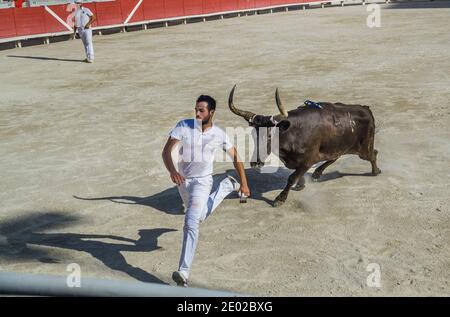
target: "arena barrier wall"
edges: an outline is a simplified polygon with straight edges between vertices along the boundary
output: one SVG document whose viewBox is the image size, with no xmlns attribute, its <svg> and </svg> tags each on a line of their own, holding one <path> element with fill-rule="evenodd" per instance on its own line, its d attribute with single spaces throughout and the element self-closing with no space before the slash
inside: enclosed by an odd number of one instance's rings
<svg viewBox="0 0 450 317">
<path fill-rule="evenodd" d="M 258 11 L 267 10 L 271 12 L 275 9 L 283 8 L 287 11 L 290 7 L 303 5 L 303 9 L 314 6 L 320 6 L 354 4 L 379 3 L 391 2 L 388 0 L 337 0 L 321 1 L 299 0 L 115 0 L 115 1 L 84 3 L 96 16 L 96 20 L 93 24 L 93 30 L 97 30 L 100 35 L 102 30 L 112 28 L 121 28 L 125 32 L 127 26 L 141 25 L 145 30 L 148 24 L 158 22 L 165 22 L 167 27 L 169 21 L 181 20 L 185 23 L 192 18 L 205 18 L 213 16 L 223 16 L 227 14 L 258 14 Z M 49 38 L 55 36 L 73 34 L 73 16 L 75 8 L 75 4 L 66 4 L 64 5 L 54 5 L 24 8 L 8 8 L 0 10 L 0 43 L 11 42 L 16 42 L 16 46 L 21 47 L 21 41 L 33 38 L 43 38 L 45 43 L 49 44 Z"/>
</svg>

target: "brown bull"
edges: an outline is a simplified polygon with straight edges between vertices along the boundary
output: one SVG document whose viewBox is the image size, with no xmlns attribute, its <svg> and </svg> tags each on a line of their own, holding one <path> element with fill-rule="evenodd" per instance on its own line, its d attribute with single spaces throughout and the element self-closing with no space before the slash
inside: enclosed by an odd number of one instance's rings
<svg viewBox="0 0 450 317">
<path fill-rule="evenodd" d="M 257 115 L 251 112 L 240 110 L 233 105 L 233 97 L 236 86 L 234 86 L 229 95 L 229 107 L 232 112 L 244 118 L 249 124 L 257 129 L 264 127 L 279 127 L 279 149 L 276 153 L 287 168 L 295 170 L 289 177 L 287 185 L 274 201 L 274 206 L 279 206 L 286 201 L 290 189 L 302 187 L 296 184 L 302 183 L 304 174 L 315 164 L 322 161 L 327 161 L 314 170 L 312 177 L 318 180 L 326 168 L 337 160 L 342 154 L 356 154 L 362 159 L 370 162 L 372 166 L 372 175 L 378 175 L 382 171 L 377 167 L 376 160 L 378 151 L 374 149 L 374 142 L 375 124 L 373 115 L 368 106 L 321 102 L 312 107 L 302 106 L 290 111 L 286 111 L 280 100 L 277 88 L 275 95 L 276 103 L 281 114 L 273 116 Z M 259 154 L 256 162 L 252 162 L 252 166 L 259 166 L 264 165 Z"/>
</svg>

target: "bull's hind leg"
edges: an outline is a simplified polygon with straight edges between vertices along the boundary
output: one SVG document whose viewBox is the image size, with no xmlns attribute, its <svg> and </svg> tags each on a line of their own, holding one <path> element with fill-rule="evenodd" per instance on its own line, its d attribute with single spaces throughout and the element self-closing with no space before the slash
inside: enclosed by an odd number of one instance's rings
<svg viewBox="0 0 450 317">
<path fill-rule="evenodd" d="M 377 163 L 376 163 L 378 151 L 375 149 L 373 149 L 370 154 L 366 153 L 360 153 L 359 156 L 362 159 L 370 162 L 372 166 L 372 175 L 375 176 L 381 173 L 381 170 L 377 167 Z"/>
<path fill-rule="evenodd" d="M 377 163 L 376 165 L 378 151 L 374 148 L 374 126 L 370 126 L 368 132 L 367 137 L 363 143 L 360 149 L 359 157 L 364 160 L 366 160 L 370 162 L 372 166 L 372 175 L 376 176 L 377 175 L 381 173 L 381 170 L 377 167 Z"/>
<path fill-rule="evenodd" d="M 311 166 L 302 166 L 301 168 L 297 168 L 294 173 L 293 173 L 289 176 L 287 185 L 286 186 L 283 190 L 276 198 L 274 201 L 273 206 L 276 207 L 281 206 L 286 200 L 288 196 L 290 189 L 298 183 L 306 172 L 310 167 Z"/>
<path fill-rule="evenodd" d="M 329 166 L 334 163 L 337 159 L 333 160 L 330 160 L 324 163 L 317 168 L 315 170 L 313 174 L 312 173 L 312 178 L 316 180 L 317 180 L 321 177 L 324 170 Z"/>
<path fill-rule="evenodd" d="M 373 151 L 372 157 L 370 161 L 372 166 L 372 173 L 373 175 L 377 175 L 381 173 L 381 170 L 378 168 L 376 163 L 378 151 L 375 148 Z"/>
<path fill-rule="evenodd" d="M 378 168 L 377 163 L 377 157 L 378 151 L 373 148 L 373 142 L 372 145 L 368 147 L 368 150 L 359 153 L 359 157 L 364 160 L 367 161 L 369 161 L 372 166 L 372 175 L 375 176 L 381 173 L 381 170 Z"/>
</svg>

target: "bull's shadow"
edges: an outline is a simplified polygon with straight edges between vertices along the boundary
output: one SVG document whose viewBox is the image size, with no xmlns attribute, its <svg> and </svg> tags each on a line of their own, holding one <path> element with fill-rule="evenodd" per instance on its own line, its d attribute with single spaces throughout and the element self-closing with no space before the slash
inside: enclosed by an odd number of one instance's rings
<svg viewBox="0 0 450 317">
<path fill-rule="evenodd" d="M 180 197 L 176 185 L 172 187 L 152 195 L 144 197 L 124 195 L 125 196 L 114 196 L 90 198 L 85 197 L 73 196 L 74 198 L 84 200 L 108 200 L 115 203 L 124 204 L 134 204 L 147 206 L 172 215 L 183 214 L 182 201 Z M 293 172 L 284 168 L 280 169 L 275 173 L 263 173 L 257 170 L 249 168 L 246 173 L 251 193 L 250 200 L 261 200 L 271 204 L 271 200 L 263 196 L 263 194 L 271 191 L 283 189 L 286 185 L 288 176 Z M 230 169 L 223 173 L 213 175 L 213 189 L 217 187 L 218 183 L 228 175 L 230 175 L 238 179 L 235 170 Z M 238 193 L 232 193 L 225 199 L 239 199 Z"/>
<path fill-rule="evenodd" d="M 373 174 L 369 172 L 359 174 L 357 173 L 342 173 L 338 171 L 332 171 L 334 172 L 325 173 L 319 178 L 321 179 L 315 180 L 313 180 L 319 183 L 324 182 L 325 182 L 337 179 L 344 177 L 351 176 L 373 176 Z M 308 174 L 305 176 L 311 175 L 310 173 L 306 173 Z"/>
<path fill-rule="evenodd" d="M 114 196 L 91 198 L 73 196 L 74 198 L 84 200 L 108 200 L 115 203 L 124 204 L 134 204 L 147 206 L 172 215 L 183 214 L 182 201 L 177 190 L 176 185 L 163 191 L 146 197 L 132 196 Z M 251 196 L 248 200 L 260 200 L 272 205 L 274 201 L 264 196 L 264 194 L 273 191 L 278 191 L 274 196 L 278 195 L 280 191 L 284 189 L 287 183 L 288 178 L 294 171 L 283 167 L 275 172 L 271 171 L 264 172 L 265 170 L 260 171 L 252 168 L 246 169 L 246 174 L 251 192 Z M 371 172 L 359 174 L 355 173 L 343 173 L 336 171 L 327 173 L 325 172 L 317 182 L 324 182 L 348 176 L 372 176 Z M 223 173 L 213 175 L 213 190 L 217 187 L 218 183 L 228 175 L 238 178 L 235 171 L 230 169 Z M 307 172 L 305 175 L 306 182 L 312 182 L 311 172 Z M 232 193 L 225 199 L 239 199 L 237 193 Z"/>
<path fill-rule="evenodd" d="M 178 191 L 176 187 L 171 187 L 159 193 L 149 196 L 144 196 L 144 197 L 124 195 L 125 196 L 90 197 L 92 198 L 85 197 L 75 196 L 72 196 L 77 199 L 89 201 L 106 200 L 116 203 L 120 204 L 135 205 L 140 205 L 152 207 L 156 209 L 172 215 L 182 214 L 182 201 L 179 196 Z"/>
<path fill-rule="evenodd" d="M 58 258 L 58 252 L 52 248 L 59 248 L 87 252 L 111 269 L 124 272 L 138 281 L 167 284 L 155 276 L 143 270 L 128 263 L 121 252 L 150 252 L 160 249 L 156 241 L 161 234 L 177 230 L 165 228 L 149 229 L 138 230 L 139 238 L 135 240 L 114 235 L 63 233 L 46 233 L 41 231 L 54 230 L 66 226 L 73 222 L 81 220 L 77 217 L 58 212 L 46 212 L 44 213 L 35 213 L 4 223 L 0 223 L 0 260 L 10 261 L 37 260 L 44 263 L 58 263 L 62 261 L 75 261 L 71 259 L 64 259 Z M 112 244 L 100 240 L 105 239 L 116 241 Z M 42 246 L 51 248 L 51 249 L 42 248 Z"/>
</svg>

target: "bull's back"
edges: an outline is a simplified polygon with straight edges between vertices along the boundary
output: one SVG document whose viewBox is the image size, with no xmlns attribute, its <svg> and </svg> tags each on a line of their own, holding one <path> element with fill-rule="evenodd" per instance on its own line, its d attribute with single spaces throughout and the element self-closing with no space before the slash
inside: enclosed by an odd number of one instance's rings
<svg viewBox="0 0 450 317">
<path fill-rule="evenodd" d="M 359 152 L 361 147 L 374 125 L 374 119 L 369 107 L 360 105 L 349 105 L 341 103 L 321 103 L 323 109 L 309 109 L 303 113 L 302 135 L 311 135 L 311 143 L 308 147 L 318 152 L 321 159 L 333 159 L 345 154 L 355 154 Z"/>
</svg>

